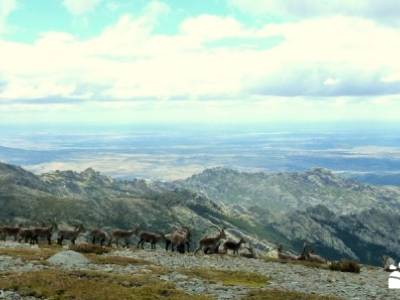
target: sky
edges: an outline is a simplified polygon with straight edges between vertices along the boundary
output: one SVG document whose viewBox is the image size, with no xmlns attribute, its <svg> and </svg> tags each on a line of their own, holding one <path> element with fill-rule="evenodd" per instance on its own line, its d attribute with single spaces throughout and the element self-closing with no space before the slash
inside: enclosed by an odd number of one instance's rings
<svg viewBox="0 0 400 300">
<path fill-rule="evenodd" d="M 66 123 L 71 124 L 98 123 L 102 124 L 135 123 L 183 123 L 194 122 L 215 123 L 224 122 L 229 123 L 368 122 L 398 122 L 400 115 L 400 2 L 396 0 L 340 0 L 332 1 L 300 0 L 169 0 L 160 1 L 138 0 L 0 0 L 0 124 Z"/>
</svg>

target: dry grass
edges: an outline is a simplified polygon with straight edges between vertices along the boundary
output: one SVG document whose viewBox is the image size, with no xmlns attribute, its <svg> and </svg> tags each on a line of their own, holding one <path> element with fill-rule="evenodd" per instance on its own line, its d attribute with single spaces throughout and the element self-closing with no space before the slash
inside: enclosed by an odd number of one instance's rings
<svg viewBox="0 0 400 300">
<path fill-rule="evenodd" d="M 55 247 L 42 247 L 40 248 L 0 248 L 0 255 L 8 256 L 21 259 L 24 261 L 42 261 L 46 260 L 53 255 L 57 253 L 60 249 L 61 248 Z"/>
<path fill-rule="evenodd" d="M 334 262 L 329 266 L 330 270 L 336 271 L 347 272 L 356 273 L 360 273 L 360 266 L 357 262 L 349 260 L 342 260 L 338 262 Z"/>
<path fill-rule="evenodd" d="M 78 300 L 95 300 L 148 299 L 195 300 L 205 300 L 210 298 L 206 296 L 193 296 L 176 289 L 174 285 L 162 281 L 151 275 L 140 275 L 136 276 L 124 275 L 114 275 L 106 273 L 87 271 L 80 271 L 66 272 L 48 269 L 41 271 L 17 274 L 8 274 L 0 277 L 0 289 L 7 290 L 14 290 L 24 296 L 31 296 L 59 300 L 73 299 Z"/>
<path fill-rule="evenodd" d="M 195 268 L 193 269 L 185 269 L 181 270 L 182 273 L 192 277 L 198 277 L 206 280 L 210 282 L 222 282 L 223 285 L 230 286 L 242 286 L 252 288 L 259 288 L 264 287 L 268 283 L 269 277 L 265 276 L 255 273 L 240 271 L 235 271 L 219 270 L 211 269 Z"/>
<path fill-rule="evenodd" d="M 111 264 L 123 266 L 126 266 L 131 264 L 136 265 L 146 265 L 150 264 L 150 262 L 143 260 L 130 257 L 116 256 L 101 256 L 93 254 L 86 254 L 86 257 L 90 259 L 93 263 L 98 264 Z"/>
<path fill-rule="evenodd" d="M 252 291 L 242 300 L 339 300 L 339 298 L 332 296 L 326 296 L 313 294 L 309 294 L 298 292 L 283 290 L 279 290 L 275 289 L 273 290 L 260 290 Z"/>
<path fill-rule="evenodd" d="M 284 264 L 288 264 L 301 265 L 310 268 L 315 268 L 329 270 L 329 265 L 327 264 L 309 261 L 301 260 L 290 260 L 286 259 L 268 258 L 266 257 L 262 259 L 267 262 L 275 262 Z"/>
<path fill-rule="evenodd" d="M 70 250 L 82 253 L 87 253 L 100 254 L 108 253 L 112 250 L 111 249 L 106 247 L 102 247 L 98 245 L 91 244 L 85 243 L 80 243 L 82 244 L 70 245 L 69 248 Z"/>
</svg>

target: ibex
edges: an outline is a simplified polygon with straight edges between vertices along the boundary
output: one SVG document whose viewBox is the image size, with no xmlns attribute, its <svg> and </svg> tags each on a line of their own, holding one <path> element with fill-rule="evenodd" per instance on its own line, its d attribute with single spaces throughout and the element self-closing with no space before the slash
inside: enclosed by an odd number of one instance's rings
<svg viewBox="0 0 400 300">
<path fill-rule="evenodd" d="M 100 229 L 95 229 L 91 231 L 89 235 L 92 237 L 92 243 L 95 244 L 97 243 L 95 242 L 99 242 L 100 246 L 103 246 L 106 241 L 109 237 L 108 233 Z"/>
<path fill-rule="evenodd" d="M 297 256 L 297 260 L 303 260 L 316 262 L 321 263 L 327 263 L 327 260 L 316 254 L 312 248 L 306 243 L 304 243 L 303 249 L 301 254 L 298 258 Z"/>
<path fill-rule="evenodd" d="M 4 240 L 5 241 L 6 241 L 8 236 L 13 237 L 15 242 L 16 241 L 17 241 L 18 234 L 20 230 L 20 226 L 16 227 L 10 226 L 4 226 L 0 228 L 0 232 L 2 233 Z"/>
<path fill-rule="evenodd" d="M 233 254 L 239 254 L 238 252 L 242 244 L 246 242 L 245 241 L 244 238 L 242 238 L 238 241 L 240 242 L 236 242 L 229 240 L 224 243 L 223 246 L 224 253 L 227 253 L 228 250 L 232 250 L 233 252 Z"/>
<path fill-rule="evenodd" d="M 80 234 L 80 233 L 84 232 L 84 228 L 82 224 L 75 228 L 75 230 L 61 230 L 58 232 L 57 243 L 60 245 L 62 245 L 64 239 L 66 240 L 70 240 L 70 242 L 74 245 L 76 240 Z"/>
<path fill-rule="evenodd" d="M 33 237 L 34 237 L 34 233 L 32 228 L 21 228 L 18 235 L 18 242 L 21 243 L 23 239 L 25 243 L 29 243 L 28 242 L 31 244 L 35 243 L 34 242 Z"/>
<path fill-rule="evenodd" d="M 220 229 L 220 230 L 218 235 L 214 237 L 206 237 L 202 238 L 199 242 L 199 247 L 195 250 L 194 254 L 196 254 L 200 249 L 206 250 L 207 248 L 211 248 L 215 249 L 216 245 L 221 241 L 219 240 L 226 238 L 226 234 L 225 233 L 224 228 Z"/>
<path fill-rule="evenodd" d="M 52 226 L 44 227 L 35 227 L 31 230 L 33 230 L 33 235 L 32 239 L 34 242 L 38 244 L 40 238 L 44 238 L 47 240 L 49 245 L 51 245 L 51 240 L 53 232 L 53 230 L 55 230 L 57 226 L 54 224 L 50 225 Z"/>
<path fill-rule="evenodd" d="M 165 238 L 170 240 L 171 246 L 171 250 L 174 251 L 176 250 L 183 253 L 185 252 L 185 245 L 186 247 L 186 251 L 190 251 L 191 234 L 189 228 L 187 227 L 183 227 L 179 229 L 175 229 L 169 236 L 165 237 Z M 168 246 L 166 246 L 166 247 L 168 251 Z M 167 245 L 168 241 L 166 244 Z"/>
<path fill-rule="evenodd" d="M 144 243 L 147 242 L 151 244 L 151 249 L 156 249 L 156 243 L 166 238 L 161 234 L 136 230 L 136 234 L 137 233 L 139 237 L 139 241 L 137 245 L 138 249 L 141 246 L 142 249 L 144 249 Z"/>
<path fill-rule="evenodd" d="M 128 247 L 129 247 L 129 240 L 136 231 L 136 229 L 134 230 L 116 230 L 112 231 L 110 240 L 109 243 L 110 247 L 112 243 L 112 241 L 115 241 L 117 248 L 119 245 L 119 240 L 122 239 L 125 241 L 125 246 Z"/>
</svg>

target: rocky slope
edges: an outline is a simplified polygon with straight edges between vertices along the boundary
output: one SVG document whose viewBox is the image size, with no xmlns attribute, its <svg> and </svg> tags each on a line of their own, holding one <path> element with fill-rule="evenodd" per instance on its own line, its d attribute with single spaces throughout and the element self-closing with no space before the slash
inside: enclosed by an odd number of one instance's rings
<svg viewBox="0 0 400 300">
<path fill-rule="evenodd" d="M 302 173 L 248 173 L 220 168 L 214 168 L 192 176 L 185 180 L 176 182 L 177 186 L 192 190 L 219 203 L 225 204 L 237 213 L 236 220 L 245 220 L 252 223 L 253 228 L 257 234 L 275 242 L 284 244 L 288 248 L 299 251 L 304 241 L 312 243 L 318 252 L 332 259 L 337 259 L 344 256 L 373 264 L 380 264 L 382 254 L 388 254 L 397 257 L 400 253 L 400 220 L 398 216 L 400 212 L 400 188 L 394 187 L 380 187 L 363 184 L 334 174 L 328 170 L 318 168 Z"/>
<path fill-rule="evenodd" d="M 80 173 L 69 171 L 58 171 L 37 176 L 18 167 L 0 164 L 0 223 L 22 223 L 31 224 L 55 221 L 63 226 L 82 223 L 88 227 L 117 228 L 132 228 L 138 226 L 154 231 L 168 232 L 172 226 L 184 224 L 192 227 L 195 242 L 214 224 L 227 227 L 229 235 L 235 237 L 243 236 L 254 246 L 265 249 L 281 242 L 287 250 L 300 252 L 304 241 L 310 242 L 319 253 L 330 259 L 345 257 L 376 265 L 381 263 L 381 256 L 385 254 L 397 257 L 400 253 L 400 218 L 397 217 L 400 211 L 400 188 L 365 185 L 336 175 L 325 169 L 316 169 L 303 173 L 246 173 L 220 168 L 207 170 L 186 180 L 171 183 L 136 180 L 127 181 L 110 178 L 90 169 Z"/>
<path fill-rule="evenodd" d="M 174 226 L 188 225 L 192 228 L 194 239 L 198 239 L 206 232 L 214 225 L 229 227 L 233 233 L 244 236 L 252 241 L 252 233 L 243 226 L 236 225 L 231 222 L 232 217 L 230 209 L 196 193 L 183 188 L 174 187 L 169 184 L 152 182 L 143 180 L 122 181 L 105 176 L 91 169 L 79 173 L 71 171 L 55 172 L 37 176 L 21 168 L 0 163 L 0 223 L 23 223 L 28 226 L 42 222 L 46 223 L 55 222 L 62 225 L 70 225 L 82 223 L 88 228 L 98 227 L 131 229 L 138 226 L 144 229 L 166 233 Z M 256 241 L 260 246 L 265 247 L 267 241 Z"/>
<path fill-rule="evenodd" d="M 308 299 L 323 300 L 332 299 L 398 299 L 397 291 L 387 289 L 388 273 L 378 268 L 362 266 L 360 274 L 337 272 L 295 264 L 274 262 L 261 259 L 248 259 L 227 255 L 223 256 L 217 255 L 211 256 L 169 253 L 161 250 L 114 249 L 111 253 L 95 256 L 91 254 L 86 259 L 77 253 L 69 253 L 59 248 L 47 249 L 9 243 L 5 244 L 0 242 L 0 296 L 4 295 L 2 299 L 28 299 L 33 300 L 55 294 L 61 299 L 79 293 L 73 299 L 88 299 L 82 290 L 76 291 L 67 282 L 74 282 L 77 275 L 83 289 L 92 285 L 92 276 L 97 282 L 106 278 L 114 283 L 121 279 L 118 289 L 114 289 L 110 299 L 126 299 L 117 297 L 128 287 L 133 295 L 144 285 L 148 294 L 159 292 L 146 287 L 146 281 L 150 281 L 152 285 L 169 284 L 168 293 L 164 288 L 160 295 L 152 294 L 142 295 L 143 299 L 158 298 L 167 299 L 177 299 L 175 289 L 186 295 L 182 299 L 255 299 L 248 296 L 255 292 L 264 295 L 265 299 L 275 299 L 270 295 L 274 291 L 280 291 L 281 299 Z M 60 272 L 67 281 L 60 286 L 56 283 L 51 283 L 51 291 L 39 287 L 49 284 L 45 275 L 60 276 Z M 48 259 L 37 260 L 34 256 L 30 257 L 27 254 L 40 256 L 40 251 L 52 251 Z M 18 279 L 18 286 L 11 281 Z M 291 292 L 300 292 L 306 294 L 291 294 Z M 35 275 L 33 283 L 30 274 Z M 142 299 L 139 295 L 135 299 Z"/>
</svg>

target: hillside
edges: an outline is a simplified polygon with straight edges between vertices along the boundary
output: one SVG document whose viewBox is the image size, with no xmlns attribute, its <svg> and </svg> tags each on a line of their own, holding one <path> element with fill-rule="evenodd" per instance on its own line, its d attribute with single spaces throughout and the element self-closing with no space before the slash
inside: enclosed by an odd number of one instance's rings
<svg viewBox="0 0 400 300">
<path fill-rule="evenodd" d="M 212 199 L 218 203 L 222 203 L 236 211 L 238 218 L 252 223 L 258 234 L 262 234 L 276 243 L 282 243 L 287 247 L 299 250 L 305 239 L 313 244 L 318 252 L 335 259 L 345 256 L 365 262 L 376 264 L 381 264 L 381 254 L 388 254 L 395 257 L 400 255 L 400 221 L 398 217 L 400 209 L 400 189 L 395 187 L 380 187 L 363 184 L 334 174 L 328 170 L 319 168 L 302 173 L 247 173 L 221 168 L 206 170 L 183 181 L 176 181 L 177 185 L 194 191 Z"/>
<path fill-rule="evenodd" d="M 80 173 L 71 171 L 58 171 L 37 176 L 18 167 L 0 163 L 0 222 L 35 224 L 55 220 L 62 225 L 82 223 L 88 227 L 117 228 L 132 228 L 138 226 L 154 231 L 167 232 L 174 225 L 188 224 L 193 230 L 194 240 L 198 239 L 206 232 L 214 232 L 212 225 L 225 226 L 232 237 L 244 236 L 255 246 L 262 249 L 280 243 L 293 252 L 299 252 L 304 241 L 309 241 L 319 253 L 331 259 L 348 257 L 372 264 L 380 264 L 380 255 L 386 254 L 396 257 L 400 252 L 400 220 L 398 216 L 400 209 L 400 189 L 395 187 L 379 187 L 362 184 L 336 175 L 325 169 L 316 169 L 301 173 L 246 173 L 220 168 L 206 170 L 185 180 L 171 183 L 142 180 L 118 180 L 103 175 L 90 168 Z"/>
<path fill-rule="evenodd" d="M 239 227 L 229 222 L 232 218 L 230 210 L 205 197 L 183 188 L 177 188 L 168 184 L 139 180 L 126 181 L 110 178 L 90 169 L 80 173 L 71 171 L 58 171 L 37 176 L 21 168 L 0 163 L 0 222 L 14 224 L 18 223 L 35 224 L 43 222 L 48 223 L 54 220 L 60 224 L 69 225 L 82 223 L 88 227 L 118 228 L 129 229 L 138 226 L 152 231 L 167 232 L 174 226 L 187 225 L 193 229 L 194 238 L 197 239 L 206 232 L 213 231 L 212 225 L 225 226 L 238 235 L 242 235 L 251 240 L 251 232 L 246 231 L 245 226 Z M 262 241 L 258 241 L 259 246 L 265 247 Z"/>
</svg>

